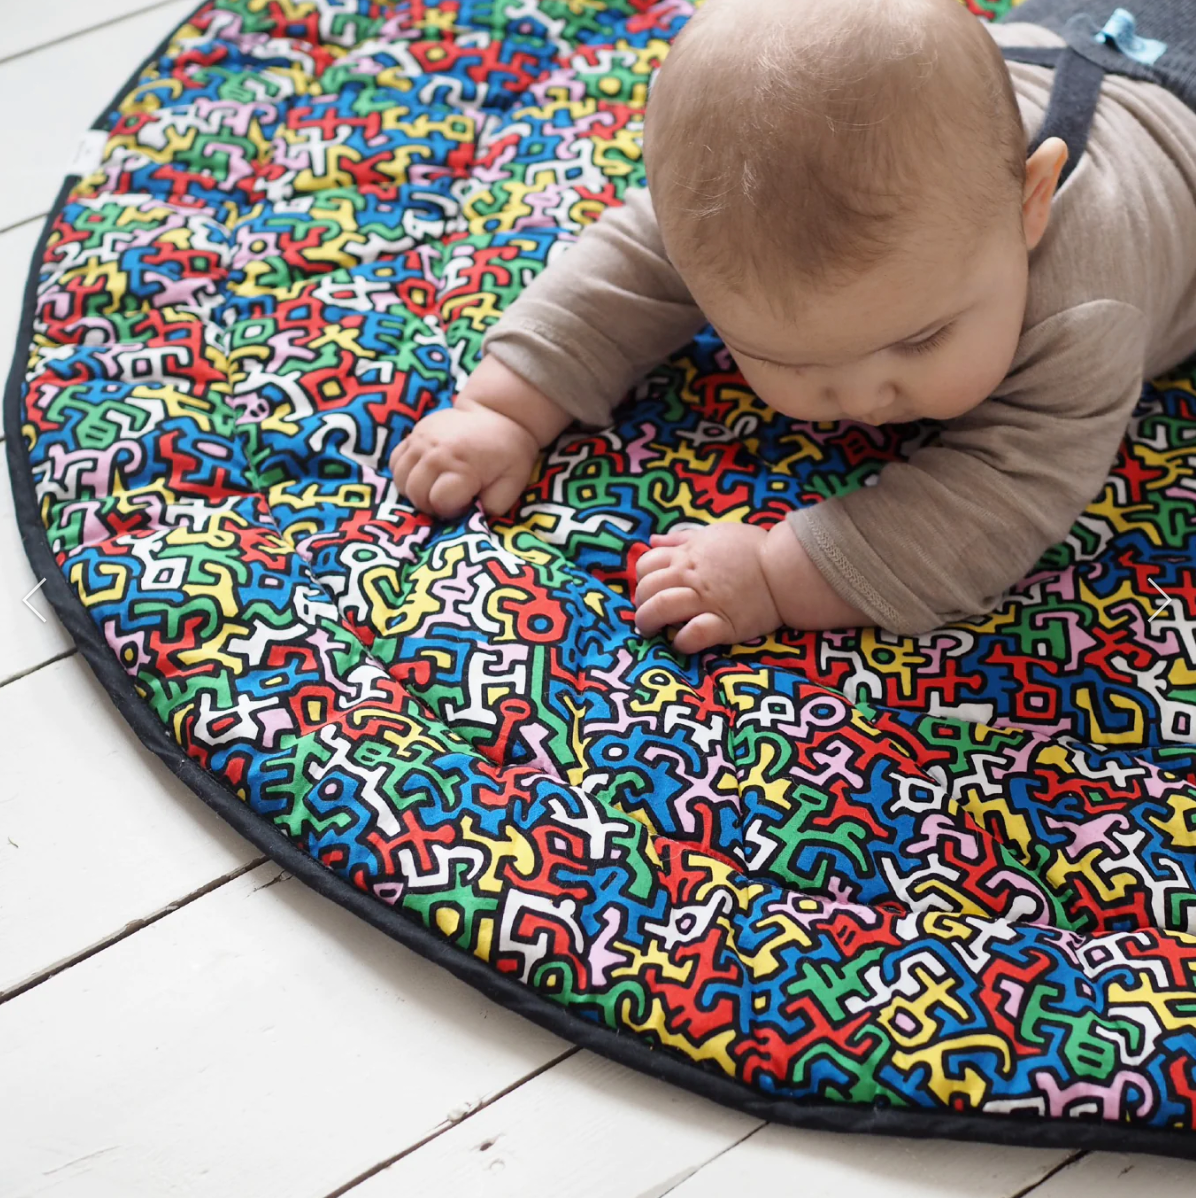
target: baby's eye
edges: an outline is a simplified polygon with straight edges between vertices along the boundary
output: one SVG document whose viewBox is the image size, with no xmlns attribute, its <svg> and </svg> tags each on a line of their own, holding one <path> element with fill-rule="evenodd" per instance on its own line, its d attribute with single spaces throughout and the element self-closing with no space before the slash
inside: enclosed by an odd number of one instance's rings
<svg viewBox="0 0 1196 1198">
<path fill-rule="evenodd" d="M 953 327 L 953 323 L 949 323 L 930 337 L 920 342 L 897 346 L 898 351 L 904 353 L 925 353 L 936 348 L 944 342 Z"/>
</svg>

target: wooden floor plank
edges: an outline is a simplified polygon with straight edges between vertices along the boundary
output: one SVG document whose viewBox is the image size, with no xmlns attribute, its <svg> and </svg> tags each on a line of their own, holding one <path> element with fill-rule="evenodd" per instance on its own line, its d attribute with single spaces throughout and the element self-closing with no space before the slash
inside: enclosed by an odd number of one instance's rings
<svg viewBox="0 0 1196 1198">
<path fill-rule="evenodd" d="M 29 275 L 34 251 L 43 227 L 43 220 L 33 220 L 0 235 L 0 392 L 6 384 L 15 347 L 26 282 Z M 3 440 L 3 428 L 0 424 L 0 440 Z"/>
<path fill-rule="evenodd" d="M 799 1129 L 770 1124 L 703 1168 L 668 1193 L 670 1198 L 720 1198 L 739 1193 L 793 1193 L 798 1177 L 803 1198 L 1007 1198 L 1023 1191 L 1075 1153 L 1067 1150 L 1011 1147 L 974 1142 L 847 1134 Z"/>
<path fill-rule="evenodd" d="M 1082 1158 L 1026 1193 L 1025 1198 L 1125 1198 L 1129 1195 L 1147 1195 L 1151 1198 L 1190 1198 L 1196 1191 L 1196 1161 L 1132 1154 L 1092 1153 Z"/>
<path fill-rule="evenodd" d="M 0 61 L 75 36 L 81 32 L 128 16 L 149 8 L 161 0 L 54 0 L 54 3 L 12 3 L 7 6 L 0 28 Z"/>
<path fill-rule="evenodd" d="M 802 1198 L 926 1198 L 930 1195 L 1005 1198 L 1020 1193 L 1076 1154 L 1072 1151 L 1007 1147 L 977 1143 L 812 1132 L 762 1123 L 583 1051 L 556 1066 L 347 1192 L 346 1198 L 519 1198 L 568 1194 L 572 1198 L 604 1198 L 609 1195 L 721 1198 L 742 1192 L 791 1194 L 799 1177 Z"/>
<path fill-rule="evenodd" d="M 0 1192 L 7 1198 L 99 1198 L 170 1194 L 171 1198 L 323 1198 L 373 1165 L 412 1144 L 566 1051 L 566 1043 L 502 1008 L 323 897 L 268 864 L 252 871 L 0 1006 L 0 1119 L 6 1149 L 0 1154 Z"/>
<path fill-rule="evenodd" d="M 620 1195 L 657 1195 L 761 1125 L 760 1121 L 583 1051 L 558 1064 L 347 1192 L 345 1198 L 531 1198 L 609 1198 Z"/>
<path fill-rule="evenodd" d="M 0 110 L 20 114 L 20 119 L 7 122 L 0 137 L 0 153 L 4 162 L 4 186 L 0 190 L 0 230 L 48 211 L 84 133 L 130 75 L 164 35 L 182 23 L 196 6 L 193 0 L 176 1 L 0 64 Z"/>
<path fill-rule="evenodd" d="M 16 521 L 5 451 L 0 446 L 0 684 L 38 666 L 72 648 L 72 641 L 40 590 L 30 595 L 37 582 L 25 555 Z M 8 775 L 6 770 L 0 773 L 0 780 Z M 0 697 L 7 688 L 0 685 Z"/>
<path fill-rule="evenodd" d="M 5 750 L 0 779 L 0 992 L 8 991 L 120 933 L 127 924 L 147 917 L 262 854 L 235 832 L 143 748 L 77 654 L 0 688 L 0 732 Z"/>
</svg>

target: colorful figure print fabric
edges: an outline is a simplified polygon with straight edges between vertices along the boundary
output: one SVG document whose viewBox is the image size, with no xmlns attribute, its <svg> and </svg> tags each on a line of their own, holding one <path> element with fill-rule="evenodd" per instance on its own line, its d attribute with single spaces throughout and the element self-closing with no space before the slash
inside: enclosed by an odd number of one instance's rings
<svg viewBox="0 0 1196 1198">
<path fill-rule="evenodd" d="M 787 510 L 859 486 L 935 432 L 932 422 L 883 427 L 785 420 L 758 401 L 709 327 L 635 387 L 609 430 L 563 434 L 508 517 L 433 521 L 397 495 L 385 463 L 420 415 L 447 403 L 478 360 L 481 336 L 522 287 L 644 176 L 640 137 L 649 76 L 694 8 L 687 0 L 214 0 L 197 9 L 101 119 L 99 168 L 74 182 L 49 223 L 10 407 L 10 451 L 28 522 L 89 651 L 203 781 L 317 866 L 336 897 L 351 891 L 411 929 L 422 949 L 473 962 L 506 1003 L 518 992 L 561 1033 L 598 1047 L 633 1041 L 698 1091 L 770 1100 L 769 1116 L 801 1122 L 809 1111 L 934 1113 L 938 1134 L 1003 1135 L 1032 1144 L 1062 1127 L 1107 1134 L 1154 1130 L 1160 1151 L 1187 1153 L 1196 1116 L 1196 574 L 1193 551 L 1196 373 L 1147 385 L 1103 493 L 993 613 L 910 638 L 873 628 L 797 633 L 689 657 L 635 631 L 629 581 L 649 535 L 688 521 L 777 522 Z"/>
</svg>

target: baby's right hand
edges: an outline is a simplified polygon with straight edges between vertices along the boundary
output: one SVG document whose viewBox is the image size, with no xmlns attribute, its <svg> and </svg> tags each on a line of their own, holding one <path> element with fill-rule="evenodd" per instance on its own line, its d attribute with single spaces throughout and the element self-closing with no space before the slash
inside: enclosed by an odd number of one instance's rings
<svg viewBox="0 0 1196 1198">
<path fill-rule="evenodd" d="M 570 418 L 536 388 L 487 354 L 456 397 L 453 408 L 437 410 L 420 419 L 391 456 L 390 465 L 397 487 L 419 510 L 445 519 L 464 514 L 476 496 L 489 516 L 509 511 L 527 486 L 543 443 L 547 443 L 568 424 Z"/>
</svg>

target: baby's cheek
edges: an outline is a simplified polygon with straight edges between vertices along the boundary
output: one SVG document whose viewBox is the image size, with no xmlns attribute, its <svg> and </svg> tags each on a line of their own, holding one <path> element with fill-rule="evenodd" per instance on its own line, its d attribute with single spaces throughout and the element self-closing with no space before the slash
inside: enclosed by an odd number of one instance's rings
<svg viewBox="0 0 1196 1198">
<path fill-rule="evenodd" d="M 784 388 L 778 386 L 779 369 L 762 364 L 748 362 L 737 358 L 736 363 L 741 373 L 751 389 L 765 403 L 779 411 L 784 410 L 781 406 L 785 401 Z"/>
<path fill-rule="evenodd" d="M 752 377 L 745 376 L 753 391 L 769 407 L 789 419 L 812 422 L 842 419 L 842 414 L 835 405 L 819 398 L 810 386 L 793 378 L 789 372 L 779 368 L 768 368 L 768 375 L 755 370 Z"/>
<path fill-rule="evenodd" d="M 950 368 L 946 368 L 936 375 L 932 386 L 928 387 L 918 407 L 921 416 L 942 420 L 950 420 L 967 412 L 988 398 L 1007 373 L 1006 365 L 994 358 L 990 347 L 987 353 L 979 353 L 971 358 L 956 359 Z"/>
<path fill-rule="evenodd" d="M 791 382 L 774 376 L 786 374 L 778 368 L 771 371 L 771 376 L 762 376 L 760 371 L 754 371 L 753 377 L 744 376 L 757 396 L 774 411 L 793 420 L 834 420 L 833 416 L 819 415 L 819 405 L 811 402 L 803 387 L 794 387 Z"/>
</svg>

